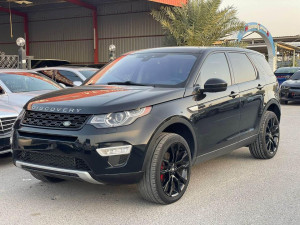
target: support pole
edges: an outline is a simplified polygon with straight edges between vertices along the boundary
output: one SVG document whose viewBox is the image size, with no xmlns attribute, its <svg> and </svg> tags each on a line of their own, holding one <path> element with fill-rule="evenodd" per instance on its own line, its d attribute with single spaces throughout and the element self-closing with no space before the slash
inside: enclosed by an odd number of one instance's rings
<svg viewBox="0 0 300 225">
<path fill-rule="evenodd" d="M 293 67 L 295 67 L 295 50 L 293 50 Z"/>
<path fill-rule="evenodd" d="M 66 1 L 76 5 L 82 7 L 92 10 L 93 22 L 93 37 L 94 55 L 94 62 L 95 64 L 99 63 L 99 57 L 98 40 L 98 31 L 97 14 L 97 7 L 93 5 L 83 2 L 80 0 L 66 0 Z"/>
<path fill-rule="evenodd" d="M 29 41 L 29 37 L 28 20 L 28 15 L 26 13 L 20 12 L 16 10 L 11 9 L 11 10 L 8 9 L 0 6 L 0 11 L 3 12 L 9 13 L 19 16 L 23 17 L 24 29 L 24 34 L 26 42 L 26 54 L 28 57 L 29 53 L 29 48 L 30 50 Z"/>
</svg>

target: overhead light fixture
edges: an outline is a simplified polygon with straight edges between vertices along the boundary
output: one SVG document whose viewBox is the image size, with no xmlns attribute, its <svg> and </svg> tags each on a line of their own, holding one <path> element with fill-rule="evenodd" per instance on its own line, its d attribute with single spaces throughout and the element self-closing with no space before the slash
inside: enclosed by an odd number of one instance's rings
<svg viewBox="0 0 300 225">
<path fill-rule="evenodd" d="M 17 46 L 22 47 L 25 45 L 25 39 L 21 37 L 19 37 L 16 41 Z"/>
<path fill-rule="evenodd" d="M 24 5 L 29 5 L 33 4 L 33 2 L 25 0 L 15 0 L 11 1 L 17 4 Z"/>
</svg>

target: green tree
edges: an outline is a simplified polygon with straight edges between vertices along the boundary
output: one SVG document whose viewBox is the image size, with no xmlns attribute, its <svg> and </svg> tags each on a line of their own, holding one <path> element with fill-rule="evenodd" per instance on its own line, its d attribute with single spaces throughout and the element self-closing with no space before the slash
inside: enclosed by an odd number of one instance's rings
<svg viewBox="0 0 300 225">
<path fill-rule="evenodd" d="M 233 33 L 243 29 L 244 23 L 237 18 L 237 11 L 233 6 L 229 6 L 222 9 L 220 7 L 222 0 L 189 0 L 187 4 L 180 7 L 175 7 L 163 6 L 158 10 L 153 10 L 151 14 L 161 25 L 166 35 L 165 44 L 171 46 L 177 45 L 178 46 L 210 46 L 220 39 L 228 36 Z M 235 42 L 229 45 L 241 45 Z M 228 46 L 228 42 L 224 44 Z"/>
</svg>

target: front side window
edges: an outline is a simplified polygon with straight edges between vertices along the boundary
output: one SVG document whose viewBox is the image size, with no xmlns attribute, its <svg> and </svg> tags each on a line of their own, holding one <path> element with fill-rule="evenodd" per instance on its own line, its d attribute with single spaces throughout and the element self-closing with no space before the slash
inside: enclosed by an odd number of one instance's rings
<svg viewBox="0 0 300 225">
<path fill-rule="evenodd" d="M 248 57 L 243 53 L 228 53 L 229 56 L 233 70 L 234 75 L 236 84 L 237 83 L 240 83 L 256 80 L 256 73 L 254 68 Z"/>
<path fill-rule="evenodd" d="M 227 85 L 229 86 L 232 84 L 231 79 L 229 68 L 226 57 L 224 53 L 215 53 L 208 56 L 202 66 L 200 76 L 200 82 L 198 82 L 202 88 L 208 79 L 214 78 L 218 78 L 223 80 L 226 81 Z"/>
<path fill-rule="evenodd" d="M 91 84 L 108 84 L 116 82 L 123 83 L 121 82 L 133 83 L 143 85 L 150 85 L 164 87 L 183 87 L 197 59 L 197 55 L 181 53 L 137 53 L 129 55 L 122 56 L 106 66 L 98 72 L 86 82 L 86 85 Z"/>
<path fill-rule="evenodd" d="M 14 93 L 25 92 L 37 91 L 48 90 L 57 90 L 62 88 L 58 85 L 58 84 L 47 78 L 46 77 L 31 73 L 24 73 L 18 72 L 20 73 L 10 73 L 0 74 L 0 79 L 10 91 Z"/>
</svg>

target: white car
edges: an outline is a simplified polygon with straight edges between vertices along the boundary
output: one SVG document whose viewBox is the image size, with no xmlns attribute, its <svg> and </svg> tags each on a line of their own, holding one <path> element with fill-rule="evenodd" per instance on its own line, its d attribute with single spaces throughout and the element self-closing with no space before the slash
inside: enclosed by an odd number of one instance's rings
<svg viewBox="0 0 300 225">
<path fill-rule="evenodd" d="M 38 72 L 46 76 L 47 76 L 58 83 L 63 85 L 67 87 L 80 86 L 85 80 L 89 78 L 96 73 L 99 69 L 86 67 L 78 67 L 74 66 L 72 67 L 67 66 L 69 67 L 50 67 L 40 68 L 32 70 L 33 71 Z"/>
<path fill-rule="evenodd" d="M 34 97 L 53 91 L 63 89 L 60 85 L 48 78 L 42 75 L 28 71 L 22 70 L 6 70 L 0 70 L 0 154 L 6 153 L 10 151 L 10 138 L 12 127 L 16 119 L 23 107 L 28 101 Z"/>
</svg>

